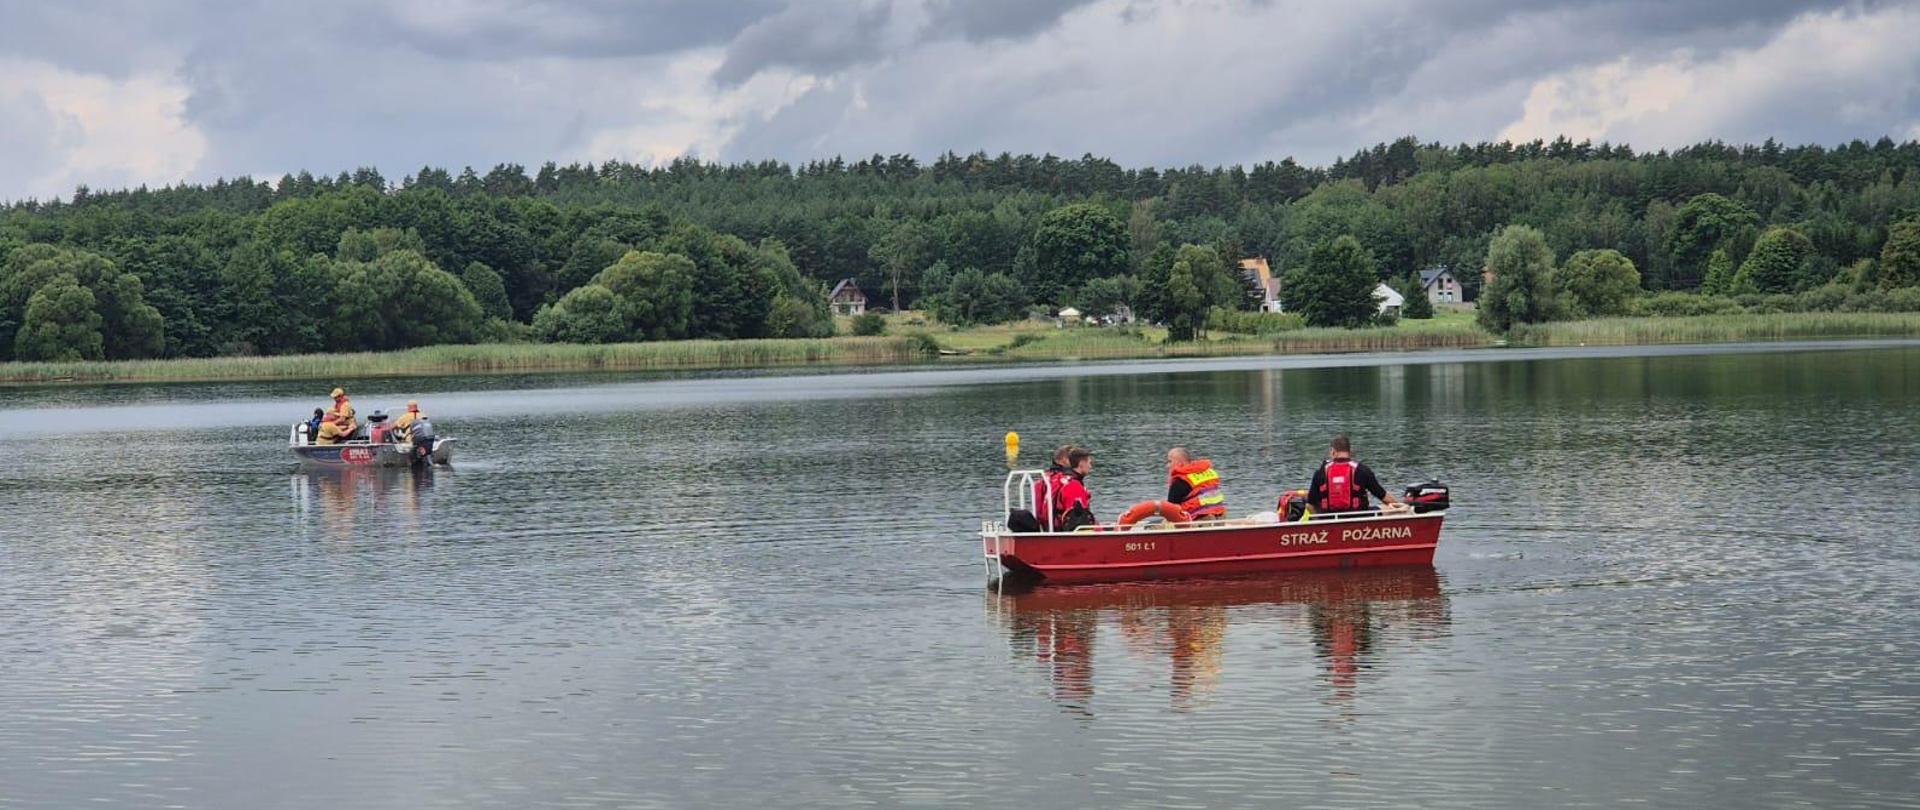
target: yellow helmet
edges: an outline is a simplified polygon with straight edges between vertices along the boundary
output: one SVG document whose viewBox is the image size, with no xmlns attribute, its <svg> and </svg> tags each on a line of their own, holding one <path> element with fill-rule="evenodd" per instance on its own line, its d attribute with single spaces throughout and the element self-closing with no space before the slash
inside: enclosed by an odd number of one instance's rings
<svg viewBox="0 0 1920 810">
<path fill-rule="evenodd" d="M 336 398 L 345 396 L 345 391 L 341 388 L 337 387 L 332 390 L 330 396 Z"/>
</svg>

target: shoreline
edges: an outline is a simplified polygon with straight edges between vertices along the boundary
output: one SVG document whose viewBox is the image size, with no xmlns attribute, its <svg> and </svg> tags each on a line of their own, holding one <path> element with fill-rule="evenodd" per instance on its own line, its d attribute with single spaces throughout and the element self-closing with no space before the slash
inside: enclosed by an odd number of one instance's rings
<svg viewBox="0 0 1920 810">
<path fill-rule="evenodd" d="M 0 386 L 345 379 L 597 372 L 751 370 L 808 367 L 912 366 L 932 369 L 1054 362 L 1319 355 L 1459 349 L 1755 343 L 1920 337 L 1920 313 L 1790 313 L 1785 314 L 1603 319 L 1524 325 L 1507 341 L 1462 324 L 1362 329 L 1304 329 L 1257 337 L 1235 336 L 1177 344 L 1154 343 L 1136 332 L 1109 329 L 979 330 L 950 333 L 917 332 L 892 336 L 603 344 L 481 344 L 432 346 L 390 352 L 57 363 L 0 363 Z"/>
</svg>

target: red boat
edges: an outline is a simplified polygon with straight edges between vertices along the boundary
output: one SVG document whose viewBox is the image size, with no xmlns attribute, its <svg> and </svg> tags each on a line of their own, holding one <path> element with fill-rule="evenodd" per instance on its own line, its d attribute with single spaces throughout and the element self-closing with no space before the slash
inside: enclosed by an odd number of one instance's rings
<svg viewBox="0 0 1920 810">
<path fill-rule="evenodd" d="M 1380 566 L 1431 565 L 1445 514 L 1444 508 L 1431 511 L 1376 511 L 1312 517 L 1305 522 L 1282 522 L 1272 512 L 1260 518 L 1202 522 L 1139 524 L 1126 528 L 1111 526 L 1086 527 L 1072 532 L 1013 532 L 1004 521 L 986 523 L 982 530 L 982 549 L 990 575 L 1058 583 L 1075 583 L 1233 575 L 1286 570 Z M 1010 472 L 1003 490 L 1007 515 L 1018 509 L 1033 511 L 1032 490 L 1042 471 Z"/>
</svg>

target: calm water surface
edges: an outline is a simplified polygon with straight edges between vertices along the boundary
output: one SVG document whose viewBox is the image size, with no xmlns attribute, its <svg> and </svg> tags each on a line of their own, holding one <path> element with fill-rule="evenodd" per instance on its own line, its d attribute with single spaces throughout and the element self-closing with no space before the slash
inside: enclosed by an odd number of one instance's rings
<svg viewBox="0 0 1920 810">
<path fill-rule="evenodd" d="M 457 467 L 423 476 L 290 474 L 284 425 L 319 404 L 329 383 L 0 388 L 0 807 L 1307 806 L 1915 806 L 1920 795 L 1920 348 L 1910 344 L 1820 351 L 1477 353 L 705 378 L 554 377 L 348 381 L 363 413 L 420 392 L 443 432 L 463 440 Z M 1105 516 L 1160 492 L 1164 449 L 1189 444 L 1222 468 L 1236 514 L 1302 482 L 1329 434 L 1345 430 L 1390 484 L 1441 475 L 1457 501 L 1433 569 L 991 593 L 984 588 L 973 530 L 999 508 L 1000 435 L 1015 428 L 1038 448 L 1069 439 L 1096 448 L 1095 506 Z"/>
</svg>

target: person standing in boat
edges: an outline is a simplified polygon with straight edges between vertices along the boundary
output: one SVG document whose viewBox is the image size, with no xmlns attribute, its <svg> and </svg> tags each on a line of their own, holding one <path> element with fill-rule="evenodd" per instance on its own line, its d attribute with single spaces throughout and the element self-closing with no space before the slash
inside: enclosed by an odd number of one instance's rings
<svg viewBox="0 0 1920 810">
<path fill-rule="evenodd" d="M 343 389 L 337 387 L 332 390 L 333 406 L 325 415 L 316 438 L 317 443 L 330 444 L 346 442 L 357 428 L 354 410 Z"/>
<path fill-rule="evenodd" d="M 1225 519 L 1227 512 L 1219 475 L 1208 459 L 1195 460 L 1185 447 L 1174 447 L 1167 452 L 1169 479 L 1167 502 L 1177 504 L 1195 520 L 1212 520 Z"/>
<path fill-rule="evenodd" d="M 1046 528 L 1050 531 L 1072 531 L 1082 526 L 1098 524 L 1092 512 L 1090 493 L 1084 483 L 1085 476 L 1091 472 L 1093 453 L 1083 448 L 1074 447 L 1070 450 L 1066 458 L 1068 470 L 1060 479 L 1051 514 Z"/>
<path fill-rule="evenodd" d="M 1392 508 L 1400 503 L 1382 487 L 1371 469 L 1352 458 L 1350 439 L 1345 433 L 1333 438 L 1330 447 L 1330 458 L 1313 474 L 1308 491 L 1309 502 L 1316 513 L 1368 512 L 1372 509 L 1366 497 L 1370 494 Z"/>
</svg>

